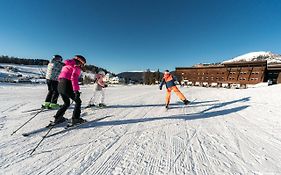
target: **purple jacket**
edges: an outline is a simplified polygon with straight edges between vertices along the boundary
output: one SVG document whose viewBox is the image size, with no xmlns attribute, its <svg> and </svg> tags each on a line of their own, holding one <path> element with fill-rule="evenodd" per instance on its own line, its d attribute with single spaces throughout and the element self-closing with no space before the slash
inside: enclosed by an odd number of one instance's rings
<svg viewBox="0 0 281 175">
<path fill-rule="evenodd" d="M 67 79 L 71 81 L 72 83 L 73 91 L 79 91 L 80 89 L 78 82 L 78 78 L 79 78 L 81 72 L 81 68 L 80 67 L 76 65 L 75 61 L 72 59 L 68 60 L 65 60 L 64 63 L 65 64 L 62 69 L 58 79 Z"/>
</svg>

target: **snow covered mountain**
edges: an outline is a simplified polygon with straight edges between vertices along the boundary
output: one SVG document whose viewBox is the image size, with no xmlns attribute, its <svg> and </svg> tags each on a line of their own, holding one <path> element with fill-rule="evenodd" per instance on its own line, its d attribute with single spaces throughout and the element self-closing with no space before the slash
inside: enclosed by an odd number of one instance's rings
<svg viewBox="0 0 281 175">
<path fill-rule="evenodd" d="M 222 62 L 223 63 L 237 62 L 246 61 L 262 61 L 266 60 L 268 63 L 269 64 L 277 63 L 281 63 L 281 55 L 279 54 L 274 54 L 271 52 L 260 51 L 258 52 L 252 52 L 245 54 L 239 56 L 229 60 Z"/>
</svg>

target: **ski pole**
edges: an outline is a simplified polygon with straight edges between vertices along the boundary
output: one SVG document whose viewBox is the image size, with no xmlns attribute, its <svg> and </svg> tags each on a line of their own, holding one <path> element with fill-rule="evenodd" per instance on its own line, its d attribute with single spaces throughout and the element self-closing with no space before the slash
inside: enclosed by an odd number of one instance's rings
<svg viewBox="0 0 281 175">
<path fill-rule="evenodd" d="M 94 97 L 94 94 L 89 101 L 88 106 L 90 106 L 91 102 Z"/>
<path fill-rule="evenodd" d="M 14 131 L 13 132 L 11 135 L 15 134 L 15 133 L 28 123 L 30 121 L 34 118 L 41 112 L 45 109 L 43 108 L 39 111 L 32 117 L 28 120 L 22 125 L 20 127 Z"/>
<path fill-rule="evenodd" d="M 30 155 L 34 154 L 32 153 L 35 152 L 35 151 L 43 141 L 48 135 L 50 132 L 55 126 L 54 124 L 53 126 L 51 126 L 47 132 L 42 138 L 38 144 L 36 146 L 31 152 Z"/>
</svg>

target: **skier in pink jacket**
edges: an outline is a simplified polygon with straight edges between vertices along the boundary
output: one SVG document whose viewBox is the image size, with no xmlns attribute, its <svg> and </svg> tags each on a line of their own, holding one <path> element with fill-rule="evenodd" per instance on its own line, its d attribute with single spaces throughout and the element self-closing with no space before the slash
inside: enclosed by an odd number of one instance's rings
<svg viewBox="0 0 281 175">
<path fill-rule="evenodd" d="M 102 108 L 107 106 L 104 104 L 105 93 L 104 88 L 108 87 L 107 86 L 104 81 L 105 73 L 105 72 L 101 70 L 101 71 L 97 72 L 99 73 L 95 75 L 95 81 L 94 79 L 95 85 L 95 90 L 92 98 L 91 98 L 89 103 L 87 107 L 97 106 Z"/>
<path fill-rule="evenodd" d="M 62 117 L 70 105 L 70 99 L 71 99 L 75 102 L 75 106 L 72 117 L 72 124 L 74 125 L 76 124 L 85 122 L 85 120 L 81 118 L 80 119 L 81 108 L 81 104 L 82 102 L 80 98 L 80 91 L 79 93 L 80 88 L 78 82 L 79 77 L 81 72 L 81 70 L 84 66 L 86 62 L 86 60 L 83 56 L 79 55 L 75 55 L 74 59 L 65 60 L 64 63 L 65 64 L 62 69 L 58 79 L 59 81 L 58 88 L 59 94 L 60 94 L 62 98 L 64 103 L 62 107 L 58 110 L 55 116 L 55 120 L 53 124 L 57 124 L 66 121 L 66 118 Z"/>
</svg>

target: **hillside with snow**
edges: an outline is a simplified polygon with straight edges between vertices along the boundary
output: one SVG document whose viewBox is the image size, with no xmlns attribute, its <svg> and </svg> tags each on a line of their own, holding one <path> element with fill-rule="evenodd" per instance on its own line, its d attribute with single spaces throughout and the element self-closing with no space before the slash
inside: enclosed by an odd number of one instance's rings
<svg viewBox="0 0 281 175">
<path fill-rule="evenodd" d="M 40 81 L 45 78 L 45 74 L 46 72 L 47 66 L 33 65 L 22 65 L 10 64 L 6 64 L 0 63 L 0 81 L 9 82 L 29 81 L 32 82 L 36 81 Z"/>
<path fill-rule="evenodd" d="M 39 65 L 26 65 L 8 64 L 0 63 L 0 82 L 9 82 L 16 83 L 20 82 L 31 83 L 43 83 L 47 80 L 45 80 L 45 76 L 47 69 L 47 65 L 43 66 Z M 91 72 L 82 72 L 82 75 L 80 75 L 84 77 L 86 76 L 89 78 L 93 79 L 95 78 L 95 74 Z"/>
<path fill-rule="evenodd" d="M 260 52 L 252 52 L 245 54 L 239 56 L 229 60 L 222 62 L 223 63 L 237 62 L 248 61 L 264 61 L 266 60 L 268 64 L 279 63 L 281 63 L 281 55 L 279 54 L 274 54 L 270 52 L 258 51 Z"/>
<path fill-rule="evenodd" d="M 46 111 L 39 114 L 11 137 L 11 133 L 37 113 L 24 111 L 31 109 L 38 108 L 44 100 L 47 90 L 46 85 L 22 85 L 18 86 L 0 85 L 0 99 L 2 103 L 0 107 L 0 174 L 6 175 L 43 174 L 63 174 L 128 175 L 135 174 L 142 175 L 146 174 L 161 175 L 209 174 L 213 175 L 242 174 L 270 174 L 274 175 L 281 174 L 281 116 L 280 95 L 281 85 L 267 86 L 256 86 L 246 89 L 224 89 L 220 88 L 184 87 L 180 89 L 192 103 L 185 107 L 173 93 L 169 111 L 164 110 L 165 91 L 160 91 L 157 86 L 112 86 L 106 89 L 105 103 L 109 106 L 103 109 L 82 109 L 82 116 L 90 122 L 69 131 L 64 131 L 64 126 L 54 128 L 32 155 L 29 154 L 47 132 L 46 126 L 57 111 Z M 81 86 L 83 106 L 87 104 L 93 94 L 94 86 Z M 37 130 L 37 133 L 23 138 L 22 133 Z M 65 117 L 70 118 L 74 109 L 72 107 L 66 112 Z M 62 103 L 60 98 L 58 103 Z"/>
</svg>

